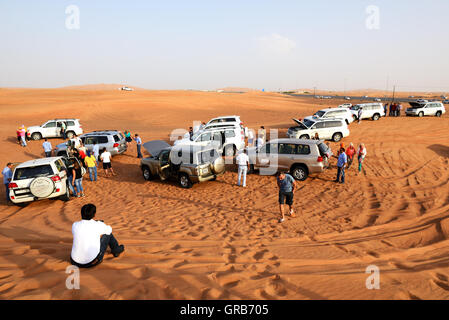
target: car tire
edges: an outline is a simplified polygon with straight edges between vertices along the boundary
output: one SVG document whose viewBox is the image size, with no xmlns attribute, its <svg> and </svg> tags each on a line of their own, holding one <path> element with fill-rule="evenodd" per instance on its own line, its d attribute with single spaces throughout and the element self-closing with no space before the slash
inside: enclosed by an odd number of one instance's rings
<svg viewBox="0 0 449 320">
<path fill-rule="evenodd" d="M 230 157 L 234 156 L 236 153 L 236 147 L 233 145 L 227 145 L 226 147 L 225 145 L 223 152 L 223 156 Z"/>
<path fill-rule="evenodd" d="M 338 132 L 336 133 L 334 133 L 332 137 L 332 140 L 335 142 L 339 142 L 342 138 L 342 134 Z"/>
<path fill-rule="evenodd" d="M 357 121 L 357 116 L 353 115 L 353 120 L 356 121 Z"/>
<path fill-rule="evenodd" d="M 50 196 L 54 191 L 55 189 L 55 185 L 53 180 L 48 177 L 37 177 L 32 180 L 29 186 L 30 192 L 34 197 L 39 198 L 46 198 Z"/>
<path fill-rule="evenodd" d="M 307 179 L 308 175 L 308 171 L 306 166 L 302 165 L 296 165 L 292 167 L 290 172 L 293 177 L 297 180 L 300 181 L 304 181 Z"/>
<path fill-rule="evenodd" d="M 60 196 L 60 199 L 65 202 L 69 201 L 70 199 L 70 193 L 68 184 L 67 182 L 66 189 L 66 193 L 64 195 Z"/>
<path fill-rule="evenodd" d="M 143 176 L 146 181 L 150 181 L 154 178 L 149 167 L 147 166 L 143 166 L 142 168 L 142 172 Z"/>
<path fill-rule="evenodd" d="M 40 133 L 36 132 L 31 135 L 31 139 L 35 141 L 42 139 L 42 135 Z"/>
<path fill-rule="evenodd" d="M 310 138 L 309 135 L 302 135 L 298 138 L 301 139 L 309 139 Z"/>
<path fill-rule="evenodd" d="M 372 118 L 373 121 L 375 121 L 379 120 L 380 116 L 379 114 L 374 114 Z"/>
<path fill-rule="evenodd" d="M 73 131 L 68 131 L 66 134 L 67 139 L 69 140 L 73 138 L 75 134 Z"/>
<path fill-rule="evenodd" d="M 193 185 L 188 175 L 184 173 L 180 173 L 178 179 L 179 185 L 183 188 L 187 189 L 192 187 Z"/>
<path fill-rule="evenodd" d="M 419 112 L 418 116 L 421 117 L 425 116 L 423 115 L 425 114 L 421 111 L 422 112 Z"/>
<path fill-rule="evenodd" d="M 436 117 L 441 117 L 442 113 L 441 111 L 437 111 L 436 113 Z"/>
</svg>

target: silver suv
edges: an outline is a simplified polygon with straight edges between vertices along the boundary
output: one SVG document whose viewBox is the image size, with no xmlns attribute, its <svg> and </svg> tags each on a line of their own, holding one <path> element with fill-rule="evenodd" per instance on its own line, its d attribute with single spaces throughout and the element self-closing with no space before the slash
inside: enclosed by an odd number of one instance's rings
<svg viewBox="0 0 449 320">
<path fill-rule="evenodd" d="M 294 178 L 301 181 L 306 180 L 309 174 L 313 174 L 322 173 L 325 169 L 329 167 L 329 160 L 332 155 L 331 149 L 321 140 L 295 139 L 276 139 L 268 142 L 264 145 L 257 149 L 253 148 L 248 148 L 248 155 L 250 159 L 250 173 L 258 169 L 262 175 L 272 175 L 281 171 L 289 171 Z"/>
<path fill-rule="evenodd" d="M 103 130 L 101 131 L 95 131 L 81 135 L 80 137 L 85 147 L 89 150 L 93 149 L 94 144 L 98 144 L 100 152 L 104 148 L 111 153 L 112 156 L 123 153 L 127 150 L 127 146 L 124 135 L 120 131 L 116 130 Z M 67 156 L 67 143 L 62 143 L 56 146 L 55 153 L 59 156 Z"/>
<path fill-rule="evenodd" d="M 171 146 L 164 141 L 158 140 L 147 142 L 142 145 L 151 156 L 141 160 L 140 166 L 145 180 L 152 180 L 158 177 L 162 180 L 174 179 L 178 180 L 179 184 L 182 188 L 190 188 L 195 183 L 212 180 L 214 180 L 225 172 L 225 164 L 223 159 L 215 148 L 189 145 L 175 146 Z"/>
</svg>

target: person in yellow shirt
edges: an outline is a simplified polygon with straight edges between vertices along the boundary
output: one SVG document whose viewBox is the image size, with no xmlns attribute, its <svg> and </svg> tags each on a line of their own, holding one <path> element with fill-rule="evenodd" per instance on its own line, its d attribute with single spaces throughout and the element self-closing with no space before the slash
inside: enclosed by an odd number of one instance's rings
<svg viewBox="0 0 449 320">
<path fill-rule="evenodd" d="M 95 157 L 91 152 L 90 150 L 87 150 L 87 154 L 85 158 L 84 159 L 84 163 L 85 163 L 87 167 L 89 172 L 89 176 L 91 181 L 97 181 L 97 161 Z"/>
</svg>

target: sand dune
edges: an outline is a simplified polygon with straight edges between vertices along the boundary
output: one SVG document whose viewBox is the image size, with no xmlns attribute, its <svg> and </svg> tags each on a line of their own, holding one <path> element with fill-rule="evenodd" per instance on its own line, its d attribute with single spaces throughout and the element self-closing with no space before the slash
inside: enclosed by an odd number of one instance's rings
<svg viewBox="0 0 449 320">
<path fill-rule="evenodd" d="M 180 189 L 175 182 L 144 181 L 139 170 L 135 144 L 125 154 L 112 158 L 118 177 L 106 178 L 101 174 L 98 183 L 84 182 L 86 197 L 65 203 L 58 200 L 46 200 L 33 203 L 24 208 L 5 205 L 3 188 L 0 196 L 0 298 L 9 299 L 448 299 L 449 293 L 449 116 L 439 118 L 390 118 L 350 125 L 351 135 L 343 142 L 366 143 L 368 154 L 363 172 L 357 175 L 354 167 L 349 170 L 345 186 L 333 183 L 335 168 L 301 183 L 295 199 L 297 218 L 287 218 L 285 223 L 278 224 L 277 188 L 273 177 L 250 175 L 247 189 L 236 187 L 236 170 L 231 165 L 227 173 L 216 181 L 196 185 L 190 190 Z M 22 161 L 43 156 L 41 142 L 30 142 L 26 149 L 16 144 L 15 126 L 40 124 L 52 117 L 80 117 L 85 131 L 100 129 L 128 129 L 141 135 L 143 140 L 168 139 L 172 129 L 189 127 L 194 120 L 206 121 L 216 115 L 239 114 L 247 127 L 280 128 L 281 136 L 292 123 L 291 118 L 303 117 L 325 106 L 337 105 L 340 101 L 305 100 L 272 93 L 225 94 L 182 91 L 135 91 L 131 96 L 118 91 L 84 91 L 68 89 L 2 89 L 0 93 L 0 134 L 3 140 L 1 163 Z M 65 284 L 72 241 L 71 224 L 80 219 L 79 207 L 90 202 L 97 204 L 97 217 L 111 225 L 116 236 L 126 247 L 125 254 L 115 259 L 109 254 L 99 267 L 81 271 L 81 290 L 67 290 Z M 380 290 L 367 290 L 365 268 L 374 264 L 380 268 Z M 62 140 L 52 139 L 53 146 Z M 338 144 L 330 143 L 335 151 Z"/>
</svg>

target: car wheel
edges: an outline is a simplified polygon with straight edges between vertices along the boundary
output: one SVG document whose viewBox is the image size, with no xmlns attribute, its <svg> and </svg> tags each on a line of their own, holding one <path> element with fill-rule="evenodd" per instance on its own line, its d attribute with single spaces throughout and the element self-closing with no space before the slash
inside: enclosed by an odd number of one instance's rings
<svg viewBox="0 0 449 320">
<path fill-rule="evenodd" d="M 419 112 L 418 116 L 421 117 L 425 116 L 424 115 L 424 113 L 423 112 Z"/>
<path fill-rule="evenodd" d="M 182 174 L 179 175 L 179 183 L 182 188 L 191 188 L 193 184 L 192 183 L 190 179 L 187 174 L 182 173 Z"/>
<path fill-rule="evenodd" d="M 223 154 L 227 157 L 231 157 L 235 155 L 236 153 L 236 147 L 233 145 L 228 145 L 226 146 L 225 146 Z"/>
<path fill-rule="evenodd" d="M 353 115 L 353 120 L 356 121 L 357 120 L 357 116 Z"/>
<path fill-rule="evenodd" d="M 340 133 L 334 133 L 333 138 L 332 138 L 334 142 L 339 142 L 342 138 L 342 134 Z"/>
<path fill-rule="evenodd" d="M 62 201 L 66 201 L 65 202 L 70 200 L 70 193 L 68 184 L 67 182 L 66 189 L 66 193 L 64 195 L 60 196 L 60 198 Z"/>
<path fill-rule="evenodd" d="M 372 119 L 375 121 L 379 120 L 380 117 L 379 114 L 374 114 Z"/>
<path fill-rule="evenodd" d="M 349 122 L 346 118 L 345 121 L 348 126 L 349 124 Z"/>
<path fill-rule="evenodd" d="M 441 111 L 437 111 L 436 116 L 437 117 L 441 117 L 442 113 Z"/>
<path fill-rule="evenodd" d="M 309 136 L 307 135 L 302 135 L 298 138 L 301 139 L 309 139 Z"/>
<path fill-rule="evenodd" d="M 31 136 L 32 140 L 40 140 L 42 137 L 43 136 L 39 133 L 33 133 Z"/>
<path fill-rule="evenodd" d="M 150 171 L 149 167 L 145 166 L 142 169 L 142 173 L 145 180 L 148 181 L 152 180 L 153 179 L 153 175 L 151 173 L 151 169 Z"/>
<path fill-rule="evenodd" d="M 66 137 L 67 135 L 67 139 L 69 139 L 69 140 L 73 138 L 74 136 L 74 132 L 70 131 L 68 133 L 67 131 Z"/>
<path fill-rule="evenodd" d="M 303 181 L 307 179 L 308 175 L 308 171 L 306 167 L 302 165 L 296 165 L 298 166 L 294 166 L 291 170 L 291 174 L 296 180 Z"/>
</svg>

